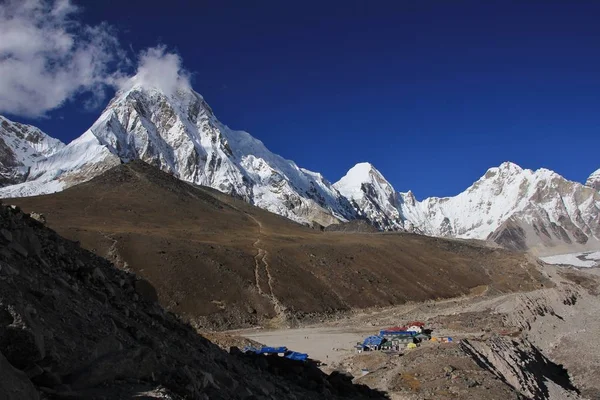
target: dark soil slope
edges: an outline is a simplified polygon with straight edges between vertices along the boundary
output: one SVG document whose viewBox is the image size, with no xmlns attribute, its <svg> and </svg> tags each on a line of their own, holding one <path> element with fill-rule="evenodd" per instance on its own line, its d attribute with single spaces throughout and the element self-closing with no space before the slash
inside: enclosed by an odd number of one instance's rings
<svg viewBox="0 0 600 400">
<path fill-rule="evenodd" d="M 535 267 L 521 254 L 460 242 L 407 234 L 323 232 L 307 228 L 211 189 L 191 186 L 140 161 L 119 166 L 88 182 L 52 195 L 9 200 L 25 210 L 43 213 L 51 227 L 67 238 L 80 241 L 82 246 L 113 261 L 122 268 L 134 271 L 150 281 L 157 289 L 161 304 L 170 310 L 187 317 L 199 326 L 223 328 L 246 326 L 271 320 L 275 325 L 313 314 L 331 313 L 343 310 L 457 296 L 471 293 L 473 289 L 500 292 L 535 289 L 544 281 Z"/>
<path fill-rule="evenodd" d="M 243 355 L 238 352 L 227 353 L 197 334 L 193 328 L 156 304 L 156 293 L 151 285 L 132 274 L 117 269 L 109 262 L 80 247 L 77 243 L 66 240 L 16 209 L 0 206 L 0 398 L 9 400 L 50 399 L 125 399 L 135 398 L 188 399 L 261 399 L 384 398 L 381 394 L 364 387 L 354 385 L 341 374 L 324 375 L 315 365 L 279 358 Z"/>
</svg>

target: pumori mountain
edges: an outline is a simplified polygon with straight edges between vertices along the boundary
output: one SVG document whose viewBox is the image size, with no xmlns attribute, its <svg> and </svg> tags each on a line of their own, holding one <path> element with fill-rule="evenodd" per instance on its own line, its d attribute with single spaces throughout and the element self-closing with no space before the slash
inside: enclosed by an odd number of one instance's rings
<svg viewBox="0 0 600 400">
<path fill-rule="evenodd" d="M 0 186 L 4 186 L 19 183 L 27 179 L 30 167 L 38 161 L 52 155 L 65 146 L 62 142 L 47 135 L 37 128 L 32 126 L 14 122 L 4 117 L 0 116 Z"/>
<path fill-rule="evenodd" d="M 490 239 L 505 247 L 522 250 L 530 249 L 541 254 L 564 252 L 574 249 L 600 249 L 600 193 L 585 185 L 569 181 L 552 171 L 545 169 L 534 171 L 521 168 L 515 164 L 507 162 L 498 167 L 489 169 L 481 178 L 465 191 L 453 197 L 438 198 L 432 197 L 418 202 L 412 192 L 398 193 L 373 166 L 367 163 L 356 164 L 345 177 L 333 185 L 357 207 L 357 212 L 382 229 L 403 229 L 435 236 L 485 240 Z"/>
<path fill-rule="evenodd" d="M 348 171 L 346 175 L 333 185 L 337 190 L 351 202 L 360 216 L 368 220 L 376 227 L 381 230 L 405 230 L 405 223 L 399 207 L 399 195 L 388 181 L 384 178 L 382 174 L 369 163 L 364 162 L 357 164 Z"/>
<path fill-rule="evenodd" d="M 0 197 L 28 196 L 55 192 L 89 179 L 122 162 L 138 158 L 190 183 L 208 186 L 244 199 L 253 204 L 301 223 L 315 222 L 324 225 L 356 217 L 354 208 L 322 175 L 300 168 L 293 162 L 272 153 L 259 141 L 246 132 L 233 130 L 219 122 L 208 105 L 199 94 L 188 88 L 180 88 L 170 95 L 154 87 L 135 85 L 131 89 L 118 92 L 96 122 L 81 136 L 60 150 L 33 164 L 25 182 L 0 189 Z"/>
<path fill-rule="evenodd" d="M 599 191 L 600 191 L 600 168 L 590 175 L 586 182 L 586 185 L 594 188 Z"/>
</svg>

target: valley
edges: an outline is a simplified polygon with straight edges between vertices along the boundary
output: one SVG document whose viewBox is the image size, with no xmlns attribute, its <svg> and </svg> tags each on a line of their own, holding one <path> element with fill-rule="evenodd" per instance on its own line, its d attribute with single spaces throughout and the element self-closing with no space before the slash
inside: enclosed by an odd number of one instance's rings
<svg viewBox="0 0 600 400">
<path fill-rule="evenodd" d="M 600 364 L 600 347 L 593 337 L 600 327 L 600 321 L 595 312 L 600 303 L 600 274 L 597 269 L 581 270 L 546 265 L 543 269 L 556 286 L 523 293 L 469 296 L 441 301 L 432 301 L 385 308 L 357 311 L 347 316 L 294 329 L 267 330 L 255 329 L 228 332 L 272 346 L 287 346 L 324 362 L 323 371 L 344 370 L 356 377 L 354 381 L 385 391 L 395 400 L 430 399 L 502 399 L 519 397 L 538 399 L 596 399 L 600 394 L 600 386 L 595 376 Z M 422 342 L 417 348 L 394 352 L 373 351 L 356 354 L 355 343 L 389 326 L 395 326 L 410 320 L 424 321 L 434 337 L 452 337 L 452 343 Z"/>
<path fill-rule="evenodd" d="M 110 2 L 74 0 L 0 0 L 0 400 L 600 400 L 600 192 L 598 71 L 600 67 L 600 2 L 285 2 Z"/>
</svg>

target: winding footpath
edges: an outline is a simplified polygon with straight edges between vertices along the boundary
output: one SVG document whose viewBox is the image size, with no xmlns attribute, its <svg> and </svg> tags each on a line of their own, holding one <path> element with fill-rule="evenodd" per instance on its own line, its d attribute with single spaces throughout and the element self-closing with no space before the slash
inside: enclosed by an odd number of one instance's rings
<svg viewBox="0 0 600 400">
<path fill-rule="evenodd" d="M 268 251 L 260 246 L 263 227 L 261 222 L 253 216 L 246 213 L 246 215 L 254 221 L 258 228 L 258 239 L 253 243 L 253 247 L 258 250 L 254 258 L 255 262 L 255 284 L 259 294 L 269 299 L 273 306 L 276 316 L 280 323 L 287 321 L 287 309 L 277 298 L 274 293 L 273 286 L 274 280 L 269 269 L 269 264 L 267 260 L 268 255 Z M 261 263 L 264 268 L 264 270 L 267 277 L 267 283 L 270 293 L 265 293 L 260 286 L 260 275 Z"/>
</svg>

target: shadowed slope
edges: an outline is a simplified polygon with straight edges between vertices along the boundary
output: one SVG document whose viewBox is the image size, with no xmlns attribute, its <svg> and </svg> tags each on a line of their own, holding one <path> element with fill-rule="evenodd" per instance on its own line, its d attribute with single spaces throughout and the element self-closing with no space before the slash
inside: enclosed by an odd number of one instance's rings
<svg viewBox="0 0 600 400">
<path fill-rule="evenodd" d="M 0 398 L 10 400 L 63 399 L 222 399 L 348 399 L 385 398 L 383 393 L 353 383 L 338 374 L 326 375 L 313 364 L 274 357 L 244 355 L 234 349 L 228 354 L 195 332 L 193 328 L 156 304 L 156 293 L 150 284 L 132 274 L 117 269 L 106 260 L 61 237 L 18 209 L 0 205 Z"/>
</svg>

